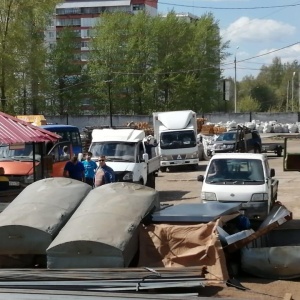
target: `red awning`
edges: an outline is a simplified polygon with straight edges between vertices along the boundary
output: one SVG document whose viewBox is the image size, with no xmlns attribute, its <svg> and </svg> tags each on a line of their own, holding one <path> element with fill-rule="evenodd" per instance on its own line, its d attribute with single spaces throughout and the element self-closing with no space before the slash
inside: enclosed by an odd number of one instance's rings
<svg viewBox="0 0 300 300">
<path fill-rule="evenodd" d="M 21 143 L 30 142 L 42 142 L 51 141 L 53 142 L 59 140 L 60 136 L 56 134 L 43 129 L 32 125 L 26 122 L 4 113 L 0 111 L 0 143 L 9 144 Z"/>
</svg>

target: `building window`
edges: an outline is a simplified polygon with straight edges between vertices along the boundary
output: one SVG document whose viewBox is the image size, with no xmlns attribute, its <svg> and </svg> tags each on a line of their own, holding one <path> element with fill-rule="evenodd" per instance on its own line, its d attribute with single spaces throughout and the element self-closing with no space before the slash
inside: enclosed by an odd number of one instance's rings
<svg viewBox="0 0 300 300">
<path fill-rule="evenodd" d="M 81 24 L 81 20 L 79 19 L 57 19 L 56 22 L 56 26 L 80 26 Z"/>
</svg>

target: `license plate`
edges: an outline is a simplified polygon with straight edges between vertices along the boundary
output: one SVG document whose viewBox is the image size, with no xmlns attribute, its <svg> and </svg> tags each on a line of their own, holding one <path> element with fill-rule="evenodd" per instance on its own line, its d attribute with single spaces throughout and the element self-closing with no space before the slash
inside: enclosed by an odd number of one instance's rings
<svg viewBox="0 0 300 300">
<path fill-rule="evenodd" d="M 19 186 L 20 184 L 20 182 L 16 181 L 9 181 L 9 186 Z"/>
</svg>

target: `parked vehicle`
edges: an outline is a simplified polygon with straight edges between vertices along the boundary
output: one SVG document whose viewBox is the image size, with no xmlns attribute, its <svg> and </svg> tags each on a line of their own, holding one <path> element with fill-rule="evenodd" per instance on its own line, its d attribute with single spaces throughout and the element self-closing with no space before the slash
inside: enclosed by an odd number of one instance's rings
<svg viewBox="0 0 300 300">
<path fill-rule="evenodd" d="M 49 125 L 45 125 L 39 126 L 42 128 L 51 132 L 53 132 L 61 136 L 63 138 L 59 141 L 70 141 L 72 145 L 73 152 L 76 156 L 77 155 L 83 152 L 82 143 L 79 128 L 75 126 L 70 125 L 56 124 L 47 124 Z"/>
<path fill-rule="evenodd" d="M 66 161 L 70 158 L 63 155 L 63 147 L 67 145 L 71 156 L 72 154 L 72 144 L 68 141 L 60 142 L 54 144 L 51 142 L 45 143 L 27 143 L 14 145 L 0 145 L 0 165 L 5 169 L 5 174 L 9 179 L 9 184 L 10 188 L 21 189 L 34 182 L 34 181 L 49 177 L 63 177 L 63 171 Z"/>
<path fill-rule="evenodd" d="M 238 126 L 238 128 L 233 130 L 228 131 L 221 134 L 217 137 L 212 148 L 211 156 L 218 153 L 239 152 L 247 152 L 262 153 L 262 143 L 260 135 L 258 131 L 254 130 L 244 127 Z"/>
<path fill-rule="evenodd" d="M 279 157 L 281 157 L 284 149 L 284 143 L 277 143 L 273 142 L 275 143 L 263 143 L 262 146 L 262 152 L 265 153 L 269 152 L 273 152 Z"/>
<path fill-rule="evenodd" d="M 89 149 L 93 154 L 92 159 L 96 160 L 101 155 L 105 155 L 107 163 L 115 172 L 116 176 L 116 181 L 139 183 L 150 187 L 155 188 L 155 178 L 160 166 L 160 158 L 156 156 L 150 159 L 146 151 L 144 143 L 145 135 L 144 130 L 130 129 L 125 128 L 121 129 L 103 128 L 105 129 L 94 129 L 92 133 L 92 142 Z"/>
<path fill-rule="evenodd" d="M 278 184 L 278 180 L 274 178 L 275 174 L 275 170 L 269 167 L 268 158 L 266 154 L 243 153 L 226 153 L 222 154 L 214 154 L 208 164 L 204 175 L 199 175 L 197 180 L 202 182 L 201 201 L 203 202 L 216 201 L 224 203 L 238 202 L 242 203 L 242 209 L 249 218 L 257 220 L 264 220 L 269 213 L 274 204 L 277 199 Z"/>
<path fill-rule="evenodd" d="M 196 113 L 190 110 L 186 110 L 184 111 L 154 112 L 153 116 L 154 136 L 158 143 L 156 150 L 157 155 L 161 157 L 160 166 L 160 170 L 164 173 L 169 167 L 169 169 L 176 166 L 180 166 L 189 165 L 198 168 L 199 156 L 199 142 L 197 142 L 197 120 Z"/>
</svg>

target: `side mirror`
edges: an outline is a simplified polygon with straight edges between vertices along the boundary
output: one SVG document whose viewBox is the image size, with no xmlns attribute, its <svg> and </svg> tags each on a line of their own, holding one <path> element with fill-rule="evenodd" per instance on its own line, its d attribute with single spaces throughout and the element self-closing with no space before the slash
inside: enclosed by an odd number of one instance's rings
<svg viewBox="0 0 300 300">
<path fill-rule="evenodd" d="M 274 177 L 275 175 L 275 170 L 276 169 L 272 168 L 270 170 L 270 177 Z"/>
<path fill-rule="evenodd" d="M 204 181 L 204 176 L 202 175 L 198 175 L 197 177 L 197 181 L 202 182 Z"/>
<path fill-rule="evenodd" d="M 149 160 L 149 155 L 146 153 L 144 153 L 142 157 L 143 161 L 147 163 Z"/>
</svg>

